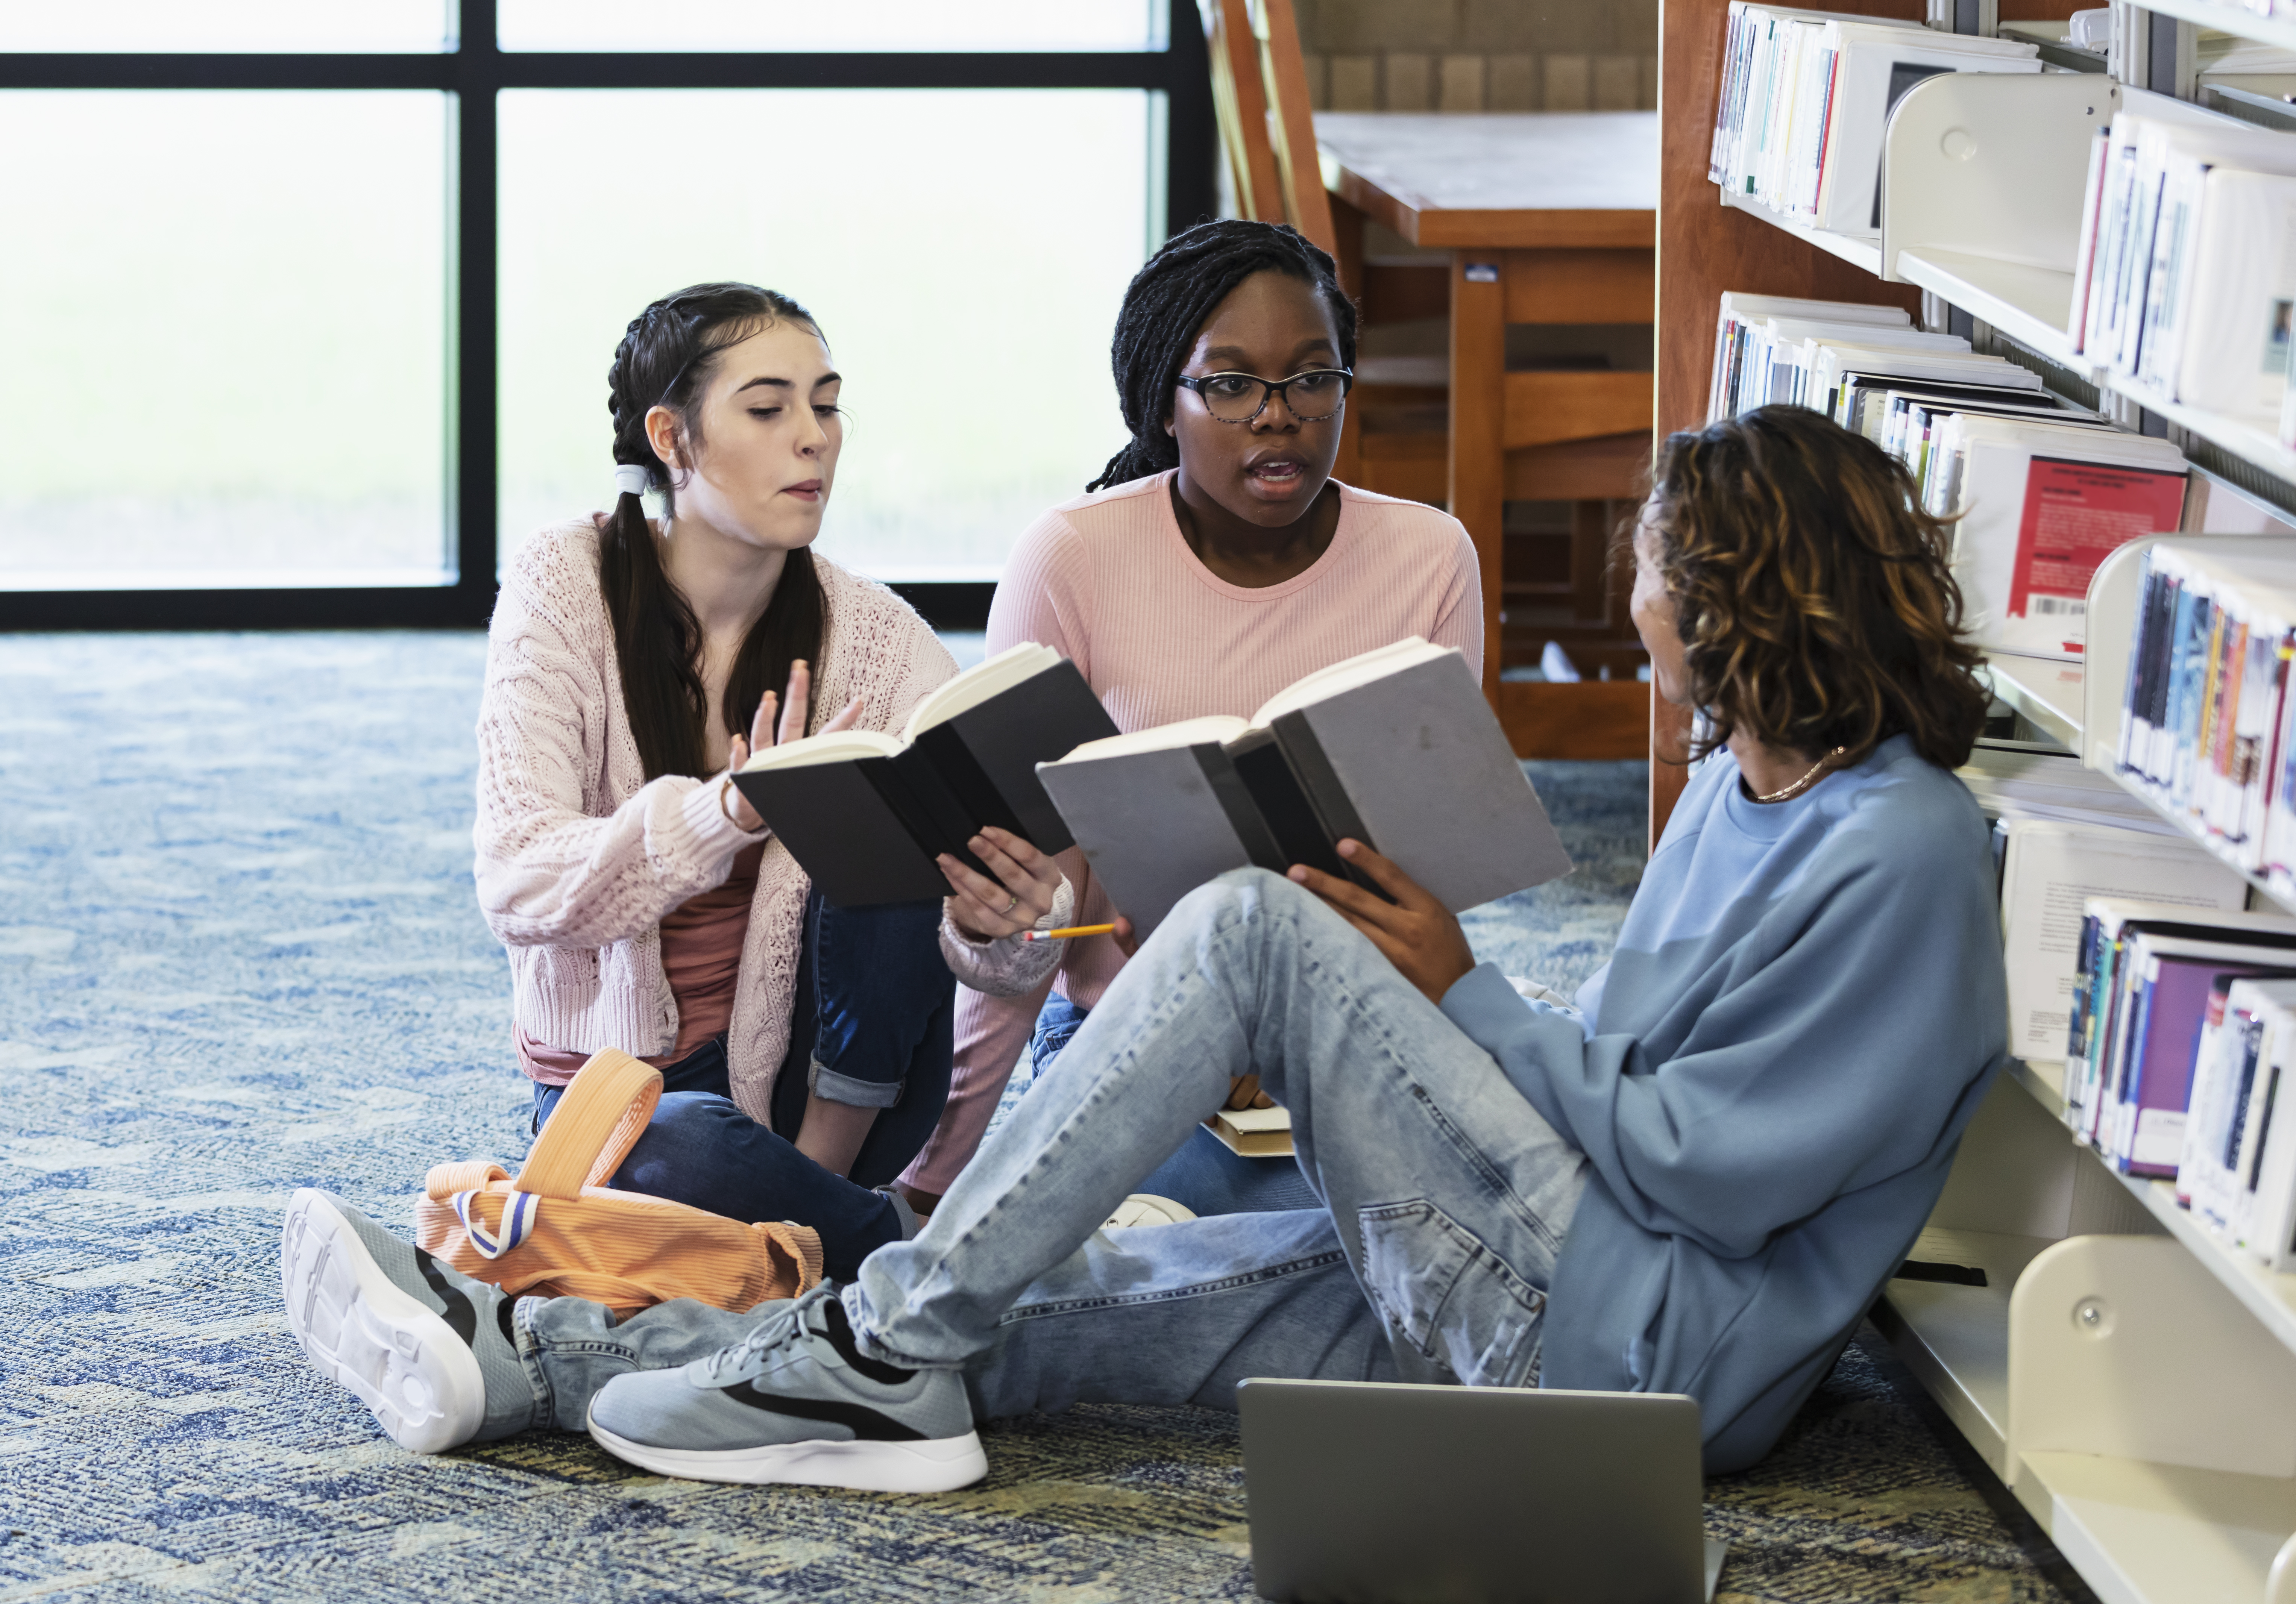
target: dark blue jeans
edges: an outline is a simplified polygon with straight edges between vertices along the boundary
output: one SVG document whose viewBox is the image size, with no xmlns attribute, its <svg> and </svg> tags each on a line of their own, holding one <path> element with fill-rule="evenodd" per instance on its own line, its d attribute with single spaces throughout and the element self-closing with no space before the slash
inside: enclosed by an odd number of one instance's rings
<svg viewBox="0 0 2296 1604">
<path fill-rule="evenodd" d="M 1238 1155 L 1199 1125 L 1184 1144 L 1134 1190 L 1171 1199 L 1201 1215 L 1323 1208 L 1323 1203 L 1292 1159 Z M 1040 1013 L 1029 1049 L 1033 1076 L 1044 1076 L 1089 1014 L 1056 992 L 1051 994 Z"/>
<path fill-rule="evenodd" d="M 900 1211 L 878 1190 L 902 1173 L 931 1136 L 947 1101 L 953 1051 L 954 979 L 938 948 L 939 901 L 849 909 L 827 904 L 816 894 L 808 903 L 788 1050 L 773 1089 L 770 1125 L 754 1121 L 731 1100 L 725 1040 L 716 1037 L 663 1070 L 663 1094 L 650 1123 L 609 1184 L 665 1198 L 744 1223 L 788 1219 L 818 1231 L 830 1278 L 848 1281 L 871 1250 L 903 1237 Z M 810 1089 L 829 1100 L 881 1109 L 847 1177 L 824 1169 L 794 1148 Z M 562 1095 L 562 1087 L 537 1085 L 533 1128 L 538 1133 Z"/>
</svg>

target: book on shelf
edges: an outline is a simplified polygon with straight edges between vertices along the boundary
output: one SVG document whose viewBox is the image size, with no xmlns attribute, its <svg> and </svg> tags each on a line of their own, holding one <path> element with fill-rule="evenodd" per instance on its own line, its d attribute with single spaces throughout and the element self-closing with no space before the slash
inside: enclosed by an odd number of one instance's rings
<svg viewBox="0 0 2296 1604">
<path fill-rule="evenodd" d="M 1459 652 L 1414 637 L 1308 675 L 1262 705 L 1253 718 L 1203 717 L 1088 742 L 1037 769 L 1044 785 L 1114 904 L 1144 937 L 1193 888 L 1231 869 L 1257 865 L 1280 873 L 1298 863 L 1372 885 L 1337 854 L 1336 843 L 1350 836 L 1384 855 L 1455 912 L 1567 873 L 1571 863 L 1480 689 Z"/>
<path fill-rule="evenodd" d="M 2084 903 L 2091 898 L 2144 899 L 2184 909 L 2191 918 L 2241 908 L 2248 888 L 2239 878 L 2185 839 L 2098 822 L 2076 822 L 2012 813 L 1997 822 L 1996 838 L 2000 855 L 2001 917 L 2010 1010 L 2010 1052 L 2031 1061 L 2066 1058 L 2081 963 Z"/>
<path fill-rule="evenodd" d="M 2084 653 L 2087 585 L 2104 557 L 2129 540 L 2180 528 L 2190 479 L 2183 453 L 2164 440 L 2095 427 L 2093 420 L 2043 421 L 1958 413 L 1946 417 L 1929 445 L 1923 496 L 1932 512 L 1955 517 L 1954 569 L 1965 598 L 1972 636 L 1985 648 L 2046 658 L 2077 659 Z"/>
<path fill-rule="evenodd" d="M 2217 1013 L 2195 1069 L 2190 1109 L 2175 1184 L 2177 1196 L 2202 1226 L 2276 1273 L 2296 1270 L 2296 979 L 2229 978 L 2210 997 Z"/>
<path fill-rule="evenodd" d="M 851 907 L 939 897 L 949 889 L 936 859 L 943 852 L 985 873 L 965 844 L 985 824 L 1004 828 L 1047 853 L 1065 850 L 1072 838 L 1035 772 L 1038 763 L 1116 732 L 1115 725 L 1074 665 L 1047 646 L 1022 642 L 939 686 L 917 705 L 899 738 L 860 729 L 824 733 L 761 749 L 732 779 L 742 793 L 831 903 Z"/>
<path fill-rule="evenodd" d="M 1718 185 L 1759 202 L 1788 219 L 1855 237 L 1877 238 L 1883 134 L 1891 111 L 1906 93 L 1923 78 L 1951 71 L 2034 73 L 2040 70 L 2038 45 L 2027 41 L 1937 32 L 1909 21 L 1733 2 L 1726 24 L 1724 70 L 1710 157 L 1710 177 Z"/>
<path fill-rule="evenodd" d="M 2144 95 L 2094 138 L 2078 239 L 2069 335 L 2085 356 L 2147 390 L 2272 431 L 2279 430 L 2287 390 L 2292 309 L 2296 307 L 2296 137 L 2157 95 Z"/>
<path fill-rule="evenodd" d="M 2086 766 L 2076 755 L 2060 747 L 1985 739 L 1980 740 L 1964 765 L 1956 771 L 1989 821 L 2046 820 L 2185 840 L 2184 831 L 2106 774 Z"/>
<path fill-rule="evenodd" d="M 2134 632 L 2114 738 L 2117 770 L 2166 814 L 2235 867 L 2264 878 L 2278 896 L 2296 892 L 2290 867 L 2296 863 L 2296 774 L 2291 724 L 2296 707 L 2288 694 L 2290 657 L 2296 650 L 2296 540 L 2258 538 L 2156 542 L 2146 549 L 2138 576 Z"/>
<path fill-rule="evenodd" d="M 1974 352 L 1962 337 L 1913 329 L 1901 308 L 1772 298 L 1730 291 L 1721 296 L 1710 387 L 1710 421 L 1775 403 L 1794 403 L 1825 412 L 1838 421 L 1877 439 L 1885 417 L 1876 402 L 1892 389 L 1921 394 L 1938 403 L 1962 397 L 1972 406 L 1993 406 L 2095 421 L 2095 417 L 2046 394 L 2040 375 L 1996 355 Z"/>
<path fill-rule="evenodd" d="M 2197 1068 L 2212 1045 L 2210 998 L 2220 979 L 2296 975 L 2296 921 L 2280 916 L 2191 908 L 2182 896 L 2140 901 L 2097 896 L 2083 901 L 2076 974 L 2067 1029 L 2066 1120 L 2074 1131 L 2124 1174 L 2173 1177 L 2182 1161 Z"/>
<path fill-rule="evenodd" d="M 1904 308 L 1892 306 L 1838 302 L 1726 291 L 1720 296 L 1708 418 L 1710 422 L 1746 409 L 1737 399 L 1745 388 L 1748 357 L 1761 325 L 1773 318 L 1817 320 L 1854 328 L 1907 328 L 1912 321 Z"/>
<path fill-rule="evenodd" d="M 1226 1147 L 1242 1156 L 1258 1158 L 1292 1157 L 1294 1152 L 1290 1115 L 1286 1109 L 1277 1106 L 1265 1109 L 1224 1109 L 1203 1121 L 1204 1126 Z"/>
<path fill-rule="evenodd" d="M 1961 337 L 1845 320 L 1768 317 L 1745 323 L 1741 353 L 1734 354 L 1734 380 L 1721 388 L 1726 416 L 1775 402 L 1807 405 L 1831 411 L 1831 405 L 1812 398 L 1816 385 L 1839 386 L 1838 372 L 1844 367 L 1894 372 L 1909 360 L 1918 371 L 1953 372 L 1969 364 L 1956 360 L 1970 355 L 1969 342 Z M 1938 358 L 1943 366 L 1921 370 L 1919 357 Z"/>
</svg>

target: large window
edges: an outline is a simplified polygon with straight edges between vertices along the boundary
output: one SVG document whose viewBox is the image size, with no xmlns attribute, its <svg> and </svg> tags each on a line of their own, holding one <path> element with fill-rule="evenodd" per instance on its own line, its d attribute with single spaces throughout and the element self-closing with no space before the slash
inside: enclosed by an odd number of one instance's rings
<svg viewBox="0 0 2296 1604">
<path fill-rule="evenodd" d="M 603 374 L 623 326 L 650 299 L 702 278 L 757 281 L 809 304 L 848 378 L 849 445 L 822 549 L 854 569 L 897 582 L 984 582 L 1034 512 L 1079 490 L 1122 438 L 1107 367 L 1108 337 L 1124 282 L 1167 233 L 1211 211 L 1212 139 L 1198 22 L 1173 0 L 889 0 L 860 8 L 784 0 L 104 0 L 90 6 L 0 5 L 0 149 L 39 156 L 0 164 L 0 335 L 10 356 L 0 416 L 0 626 L 478 622 L 502 561 L 533 528 L 604 505 L 611 470 Z"/>
</svg>

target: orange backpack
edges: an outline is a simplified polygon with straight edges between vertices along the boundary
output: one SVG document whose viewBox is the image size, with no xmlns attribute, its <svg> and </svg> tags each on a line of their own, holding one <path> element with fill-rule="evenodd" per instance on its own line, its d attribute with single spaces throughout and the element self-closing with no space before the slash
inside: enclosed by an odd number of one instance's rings
<svg viewBox="0 0 2296 1604">
<path fill-rule="evenodd" d="M 477 1159 L 433 1167 L 417 1209 L 417 1239 L 422 1248 L 466 1275 L 497 1285 L 508 1293 L 579 1297 L 625 1313 L 682 1297 L 738 1313 L 771 1299 L 794 1297 L 822 1280 L 822 1249 L 815 1230 L 786 1222 L 746 1224 L 680 1203 L 604 1185 L 644 1132 L 661 1093 L 660 1072 L 621 1052 L 608 1050 L 591 1057 L 567 1088 L 515 1180 L 498 1164 Z"/>
</svg>

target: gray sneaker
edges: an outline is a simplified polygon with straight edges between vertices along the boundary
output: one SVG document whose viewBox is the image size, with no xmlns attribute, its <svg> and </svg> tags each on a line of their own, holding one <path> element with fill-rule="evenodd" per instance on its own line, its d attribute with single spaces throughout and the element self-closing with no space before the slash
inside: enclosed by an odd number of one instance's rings
<svg viewBox="0 0 2296 1604">
<path fill-rule="evenodd" d="M 378 1225 L 340 1199 L 317 1190 L 301 1189 L 289 1201 L 283 1233 L 283 1282 L 289 1324 L 316 1370 L 355 1393 L 394 1440 L 413 1452 L 431 1454 L 480 1437 L 504 1436 L 525 1425 L 533 1398 L 510 1326 L 514 1302 L 491 1285 L 465 1277 Z"/>
<path fill-rule="evenodd" d="M 874 1360 L 860 1351 L 837 1292 L 825 1283 L 793 1301 L 778 1302 L 744 1341 L 678 1369 L 626 1373 L 611 1379 L 591 1401 L 587 1425 L 592 1437 L 624 1461 L 664 1475 L 707 1481 L 820 1485 L 868 1491 L 924 1493 L 952 1491 L 982 1478 L 988 1469 L 961 1376 L 950 1370 L 911 1370 Z"/>
</svg>

